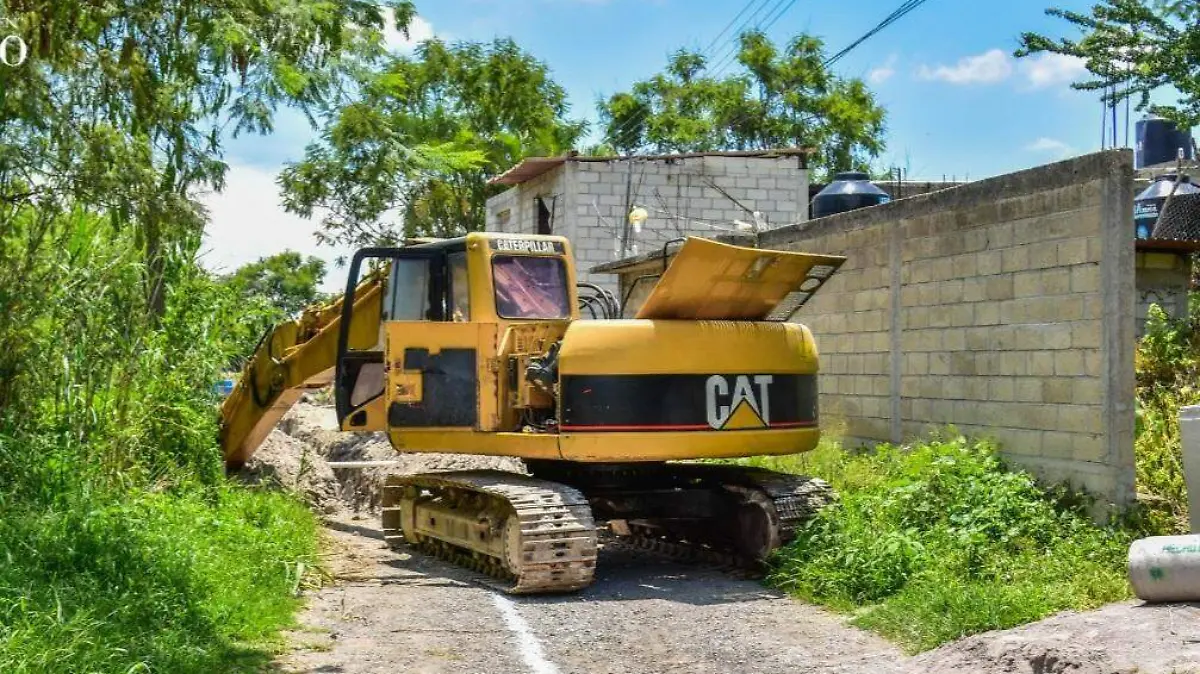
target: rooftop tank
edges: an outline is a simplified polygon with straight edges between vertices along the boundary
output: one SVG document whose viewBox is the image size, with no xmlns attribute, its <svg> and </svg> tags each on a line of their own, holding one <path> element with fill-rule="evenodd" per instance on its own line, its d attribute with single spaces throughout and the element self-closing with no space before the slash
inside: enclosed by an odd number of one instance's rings
<svg viewBox="0 0 1200 674">
<path fill-rule="evenodd" d="M 891 198 L 889 194 L 872 183 L 868 174 L 864 172 L 843 172 L 835 175 L 834 180 L 817 194 L 813 200 L 812 217 L 817 218 L 889 202 Z"/>
<path fill-rule="evenodd" d="M 1179 176 L 1179 184 L 1175 188 L 1176 174 L 1172 173 L 1159 176 L 1134 199 L 1134 215 L 1135 235 L 1136 239 L 1151 239 L 1154 234 L 1154 228 L 1164 205 L 1173 188 L 1175 189 L 1175 199 L 1200 199 L 1200 197 L 1188 196 L 1200 194 L 1200 187 L 1192 184 L 1188 175 Z M 1175 210 L 1174 203 L 1171 210 Z"/>
<path fill-rule="evenodd" d="M 1194 148 L 1190 130 L 1179 130 L 1172 121 L 1153 115 L 1148 115 L 1136 122 L 1135 168 L 1140 169 L 1176 161 L 1180 148 L 1184 153 L 1184 160 L 1194 160 Z"/>
</svg>

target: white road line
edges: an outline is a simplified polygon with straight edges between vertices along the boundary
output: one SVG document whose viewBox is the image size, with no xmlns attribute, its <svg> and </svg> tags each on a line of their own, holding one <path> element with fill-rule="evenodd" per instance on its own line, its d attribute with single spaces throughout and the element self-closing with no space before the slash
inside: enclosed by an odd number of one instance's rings
<svg viewBox="0 0 1200 674">
<path fill-rule="evenodd" d="M 499 611 L 506 626 L 516 636 L 518 649 L 525 664 L 529 667 L 532 674 L 558 674 L 558 670 L 546 657 L 541 645 L 536 638 L 527 622 L 521 617 L 514 602 L 501 594 L 492 594 L 494 603 Z"/>
</svg>

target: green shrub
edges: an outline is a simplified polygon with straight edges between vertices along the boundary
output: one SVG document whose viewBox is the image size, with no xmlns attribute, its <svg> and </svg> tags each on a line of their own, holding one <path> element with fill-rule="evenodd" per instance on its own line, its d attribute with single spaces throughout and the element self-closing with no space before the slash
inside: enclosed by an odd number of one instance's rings
<svg viewBox="0 0 1200 674">
<path fill-rule="evenodd" d="M 1129 535 L 1119 529 L 1095 526 L 1085 512 L 1086 503 L 1063 492 L 1046 492 L 1027 473 L 1008 471 L 991 446 L 958 437 L 903 447 L 883 446 L 869 453 L 847 452 L 828 442 L 806 456 L 754 459 L 760 465 L 823 477 L 833 483 L 841 498 L 800 531 L 798 538 L 779 553 L 768 582 L 804 598 L 855 613 L 854 623 L 881 632 L 911 650 L 923 650 L 958 637 L 985 630 L 1012 627 L 1067 608 L 1087 608 L 1128 596 L 1124 567 Z"/>
</svg>

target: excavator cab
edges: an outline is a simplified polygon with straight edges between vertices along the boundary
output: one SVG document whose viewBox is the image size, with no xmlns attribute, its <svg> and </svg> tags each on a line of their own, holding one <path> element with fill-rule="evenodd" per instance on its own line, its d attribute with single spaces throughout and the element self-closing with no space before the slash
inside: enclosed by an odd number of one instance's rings
<svg viewBox="0 0 1200 674">
<path fill-rule="evenodd" d="M 436 435 L 437 446 L 466 444 L 464 433 L 495 431 L 516 425 L 505 412 L 507 388 L 496 359 L 509 326 L 521 324 L 559 337 L 578 313 L 569 243 L 561 237 L 474 235 L 402 248 L 369 248 L 358 251 L 351 260 L 345 297 L 361 296 L 363 283 L 378 284 L 378 305 L 343 302 L 336 363 L 335 392 L 338 420 L 344 430 L 389 431 L 398 447 Z M 366 324 L 376 323 L 370 336 Z"/>
</svg>

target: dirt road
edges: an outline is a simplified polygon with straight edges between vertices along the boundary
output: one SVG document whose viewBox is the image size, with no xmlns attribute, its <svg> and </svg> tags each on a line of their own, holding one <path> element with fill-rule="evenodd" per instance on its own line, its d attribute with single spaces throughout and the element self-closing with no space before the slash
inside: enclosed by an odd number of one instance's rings
<svg viewBox="0 0 1200 674">
<path fill-rule="evenodd" d="M 378 531 L 379 488 L 386 474 L 481 468 L 522 470 L 513 460 L 451 455 L 397 455 L 382 435 L 350 436 L 338 432 L 329 408 L 302 403 L 293 410 L 252 461 L 249 480 L 272 480 L 300 495 L 326 515 L 331 538 L 327 563 L 335 582 L 311 595 L 300 620 L 304 627 L 290 635 L 291 649 L 279 659 L 279 670 L 292 673 L 619 674 L 697 673 L 702 674 L 834 673 L 979 674 L 1175 674 L 1200 671 L 1200 605 L 1142 606 L 1132 601 L 1082 613 L 1064 613 L 1021 628 L 972 636 L 909 659 L 883 639 L 848 626 L 841 617 L 765 589 L 760 583 L 614 546 L 602 549 L 595 583 L 583 592 L 553 597 L 509 597 L 480 584 L 474 574 L 426 557 L 387 550 Z M 324 461 L 396 459 L 394 467 L 366 470 L 333 470 Z M 373 513 L 354 520 L 351 510 Z"/>
<path fill-rule="evenodd" d="M 300 620 L 305 627 L 290 635 L 295 648 L 280 661 L 282 671 L 300 673 L 363 673 L 566 674 L 671 673 L 726 674 L 896 672 L 902 659 L 898 649 L 881 639 L 845 625 L 841 618 L 770 591 L 757 582 L 735 578 L 724 572 L 683 565 L 610 545 L 602 553 L 595 585 L 582 592 L 565 596 L 509 597 L 478 583 L 474 574 L 423 556 L 390 551 L 382 543 L 373 518 L 360 520 L 336 519 L 330 523 L 334 544 L 330 566 L 338 582 L 313 594 Z"/>
</svg>

